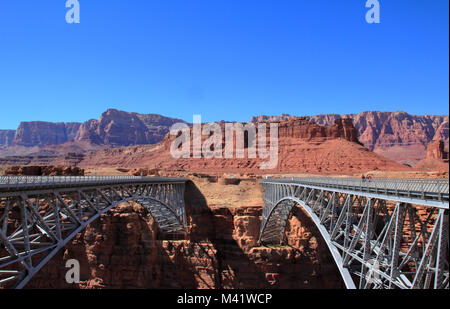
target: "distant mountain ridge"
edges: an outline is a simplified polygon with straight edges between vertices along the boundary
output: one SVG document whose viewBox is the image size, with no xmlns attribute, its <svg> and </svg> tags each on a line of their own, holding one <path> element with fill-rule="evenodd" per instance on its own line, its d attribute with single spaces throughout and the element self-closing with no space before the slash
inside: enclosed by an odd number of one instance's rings
<svg viewBox="0 0 450 309">
<path fill-rule="evenodd" d="M 219 157 L 210 158 L 204 155 L 198 158 L 193 157 L 194 144 L 190 143 L 190 158 L 176 158 L 172 155 L 171 148 L 177 137 L 168 135 L 159 143 L 152 147 L 144 146 L 136 146 L 112 148 L 106 148 L 86 154 L 77 166 L 84 167 L 108 167 L 139 168 L 144 167 L 164 171 L 178 172 L 219 173 L 261 174 L 270 173 L 305 173 L 338 174 L 353 175 L 357 173 L 380 170 L 401 171 L 410 171 L 411 168 L 393 161 L 374 153 L 363 146 L 357 139 L 357 132 L 351 119 L 339 119 L 331 126 L 321 126 L 304 117 L 295 117 L 279 122 L 277 155 L 266 158 L 259 156 L 239 158 L 234 150 L 231 158 L 225 155 L 225 149 L 221 148 Z M 261 168 L 263 162 L 275 163 L 268 169 Z M 211 136 L 203 135 L 201 141 L 203 145 Z M 271 134 L 266 132 L 257 132 L 255 137 L 259 142 L 260 134 Z M 219 143 L 226 144 L 226 137 L 222 135 Z M 224 133 L 225 124 L 221 124 L 221 128 Z M 206 128 L 204 123 L 202 129 Z"/>
<path fill-rule="evenodd" d="M 92 119 L 82 123 L 57 123 L 37 121 L 27 122 L 22 122 L 19 126 L 17 130 L 0 130 L 0 146 L 6 147 L 10 146 L 39 147 L 45 146 L 58 145 L 70 142 L 88 142 L 96 145 L 115 146 L 125 146 L 134 145 L 153 144 L 162 140 L 169 131 L 171 125 L 175 123 L 181 122 L 185 123 L 185 121 L 178 119 L 166 117 L 156 114 L 141 114 L 109 109 L 101 115 L 100 120 Z"/>
<path fill-rule="evenodd" d="M 109 109 L 98 119 L 92 119 L 82 123 L 57 123 L 37 121 L 21 123 L 17 130 L 0 130 L 0 146 L 4 154 L 37 153 L 44 147 L 53 147 L 49 150 L 55 152 L 58 144 L 63 152 L 67 150 L 74 151 L 97 148 L 153 144 L 162 141 L 172 125 L 176 123 L 185 121 L 156 114 L 143 114 L 121 111 L 114 109 Z M 321 126 L 332 126 L 338 118 L 351 118 L 357 131 L 358 139 L 364 146 L 373 151 L 401 163 L 412 165 L 425 158 L 427 145 L 434 140 L 443 140 L 447 148 L 449 143 L 449 116 L 429 115 L 420 116 L 408 114 L 404 112 L 390 112 L 369 111 L 356 114 L 326 114 L 307 117 Z M 286 114 L 279 116 L 261 116 L 253 117 L 249 122 L 286 121 L 296 117 Z"/>
<path fill-rule="evenodd" d="M 373 151 L 383 155 L 395 161 L 412 165 L 425 158 L 427 145 L 434 140 L 442 140 L 448 148 L 449 141 L 449 116 L 441 116 L 425 115 L 421 116 L 408 114 L 400 111 L 396 112 L 388 112 L 369 111 L 356 114 L 326 114 L 307 117 L 320 125 L 332 125 L 336 119 L 343 118 L 351 118 L 358 132 L 358 139 L 364 146 Z M 260 116 L 251 118 L 251 122 L 272 121 L 282 121 L 295 117 L 287 114 L 283 114 L 280 116 Z"/>
<path fill-rule="evenodd" d="M 7 146 L 11 145 L 13 140 L 14 140 L 15 132 L 17 131 L 13 130 L 0 130 L 0 147 L 3 146 Z"/>
</svg>

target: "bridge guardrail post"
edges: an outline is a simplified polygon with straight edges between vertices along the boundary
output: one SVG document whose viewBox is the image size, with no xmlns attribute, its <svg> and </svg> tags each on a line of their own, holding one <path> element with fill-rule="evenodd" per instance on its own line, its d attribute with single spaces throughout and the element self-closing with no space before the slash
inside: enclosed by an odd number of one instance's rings
<svg viewBox="0 0 450 309">
<path fill-rule="evenodd" d="M 421 182 L 421 193 L 423 199 L 424 197 L 424 182 Z"/>
</svg>

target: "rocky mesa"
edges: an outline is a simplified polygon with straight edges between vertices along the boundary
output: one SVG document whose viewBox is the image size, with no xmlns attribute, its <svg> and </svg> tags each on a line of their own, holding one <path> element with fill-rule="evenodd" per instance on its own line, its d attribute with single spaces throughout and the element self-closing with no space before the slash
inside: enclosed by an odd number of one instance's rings
<svg viewBox="0 0 450 309">
<path fill-rule="evenodd" d="M 154 114 L 141 114 L 109 109 L 101 115 L 100 119 L 94 119 L 81 123 L 22 122 L 17 130 L 0 130 L 0 157 L 13 156 L 34 156 L 57 155 L 73 152 L 83 153 L 95 151 L 101 148 L 155 144 L 163 140 L 169 129 L 175 123 L 186 123 L 185 121 Z M 355 127 L 358 140 L 368 149 L 397 162 L 412 166 L 421 160 L 425 159 L 427 145 L 434 140 L 442 140 L 447 147 L 449 140 L 449 116 L 411 115 L 404 112 L 388 112 L 369 111 L 356 114 L 327 114 L 307 117 L 319 126 L 326 127 L 334 126 L 336 119 L 352 119 Z M 283 114 L 279 116 L 263 116 L 253 117 L 250 122 L 254 123 L 287 121 L 298 117 Z M 15 164 L 13 159 L 11 164 Z"/>
<path fill-rule="evenodd" d="M 331 174 L 348 173 L 352 174 L 372 170 L 409 170 L 407 166 L 392 161 L 372 152 L 359 143 L 356 130 L 351 119 L 336 119 L 332 126 L 321 126 L 304 117 L 299 117 L 279 122 L 278 155 L 275 168 L 269 169 L 261 169 L 261 163 L 268 161 L 258 156 L 253 158 L 248 155 L 248 140 L 243 142 L 245 148 L 244 158 L 237 158 L 235 150 L 233 158 L 226 158 L 223 153 L 225 147 L 222 147 L 222 158 L 192 158 L 193 142 L 190 143 L 190 158 L 174 158 L 170 152 L 171 145 L 177 137 L 175 136 L 167 135 L 162 142 L 152 146 L 139 146 L 105 149 L 86 155 L 79 165 L 84 167 L 95 166 L 111 166 L 131 168 L 143 167 L 171 171 L 215 172 L 252 173 L 262 174 L 267 173 L 320 173 Z M 209 135 L 202 135 L 202 145 L 210 137 Z M 221 138 L 222 143 L 226 143 L 224 133 Z M 269 130 L 265 130 L 268 137 L 270 135 Z M 223 133 L 224 124 L 220 124 Z M 257 140 L 260 135 L 257 131 Z M 267 137 L 265 142 L 270 143 Z"/>
<path fill-rule="evenodd" d="M 404 112 L 389 112 L 369 111 L 356 114 L 327 114 L 308 117 L 317 124 L 324 126 L 332 125 L 336 119 L 345 118 L 351 118 L 358 133 L 358 139 L 367 148 L 392 160 L 402 163 L 413 165 L 426 157 L 426 150 L 428 143 L 434 140 L 443 140 L 448 147 L 449 139 L 449 116 L 415 115 L 411 115 Z M 272 121 L 287 120 L 294 117 L 286 114 L 279 116 L 260 116 L 251 118 L 251 122 Z"/>
<path fill-rule="evenodd" d="M 57 145 L 73 142 L 87 142 L 92 144 L 110 146 L 125 146 L 130 145 L 153 144 L 162 140 L 169 130 L 170 126 L 178 122 L 186 123 L 182 120 L 166 117 L 156 114 L 141 114 L 109 109 L 101 115 L 98 120 L 94 119 L 81 123 L 57 123 L 37 121 L 29 122 L 22 122 L 19 126 L 17 130 L 4 130 L 0 131 L 0 146 L 6 147 L 11 146 L 20 146 L 29 147 Z"/>
</svg>

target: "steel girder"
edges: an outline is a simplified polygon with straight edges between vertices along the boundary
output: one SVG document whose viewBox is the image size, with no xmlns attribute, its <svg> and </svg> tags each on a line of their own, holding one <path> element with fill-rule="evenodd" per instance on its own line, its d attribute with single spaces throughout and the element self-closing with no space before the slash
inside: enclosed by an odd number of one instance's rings
<svg viewBox="0 0 450 309">
<path fill-rule="evenodd" d="M 29 184 L 23 183 L 14 188 L 9 187 L 7 191 L 0 191 L 0 288 L 21 288 L 63 247 L 78 233 L 101 215 L 123 202 L 133 201 L 140 204 L 148 210 L 157 223 L 162 234 L 177 233 L 186 233 L 186 217 L 184 199 L 184 191 L 186 179 L 157 179 L 138 177 L 131 179 L 100 181 L 100 177 L 96 177 L 96 183 L 80 181 L 80 177 L 76 186 L 73 182 L 54 184 L 46 183 L 44 188 L 34 185 L 30 188 Z"/>
<path fill-rule="evenodd" d="M 432 206 L 425 200 L 417 205 L 396 200 L 395 196 L 378 195 L 365 191 L 352 191 L 347 188 L 336 189 L 325 186 L 321 187 L 319 183 L 296 183 L 291 180 L 261 180 L 264 193 L 264 204 L 259 242 L 263 244 L 278 244 L 286 242 L 286 228 L 293 207 L 298 205 L 311 217 L 329 248 L 347 288 L 449 288 L 448 201 L 442 201 L 439 205 Z M 446 196 L 444 191 L 440 196 Z M 433 205 L 436 201 L 433 196 Z"/>
</svg>

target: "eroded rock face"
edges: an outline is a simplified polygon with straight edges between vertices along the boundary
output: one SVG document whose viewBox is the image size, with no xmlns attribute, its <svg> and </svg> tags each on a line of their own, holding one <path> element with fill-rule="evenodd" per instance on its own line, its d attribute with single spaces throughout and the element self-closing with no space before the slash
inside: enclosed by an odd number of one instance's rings
<svg viewBox="0 0 450 309">
<path fill-rule="evenodd" d="M 432 171 L 440 171 L 448 173 L 449 167 L 449 150 L 445 146 L 444 141 L 440 140 L 436 140 L 429 143 L 427 149 L 427 155 L 425 159 L 417 163 L 414 167 L 419 170 Z"/>
<path fill-rule="evenodd" d="M 85 155 L 81 153 L 64 153 L 66 154 L 57 155 L 49 154 L 45 155 L 41 154 L 40 155 L 18 156 L 8 156 L 0 159 L 0 165 L 15 166 L 23 166 L 27 165 L 44 166 L 52 165 L 65 166 L 72 166 L 76 165 L 82 161 Z"/>
<path fill-rule="evenodd" d="M 74 166 L 10 166 L 5 171 L 5 175 L 8 176 L 84 176 L 84 169 L 79 168 Z"/>
<path fill-rule="evenodd" d="M 426 148 L 429 142 L 433 140 L 443 140 L 447 146 L 449 142 L 449 120 L 448 116 L 436 116 L 426 115 L 420 116 L 414 115 L 410 115 L 404 112 L 387 112 L 369 111 L 356 114 L 327 114 L 308 117 L 311 120 L 322 126 L 332 126 L 337 119 L 342 119 L 351 118 L 357 131 L 359 140 L 367 148 L 398 162 L 412 165 L 425 158 L 426 154 Z M 288 120 L 295 117 L 288 115 L 280 116 L 265 116 L 253 117 L 251 122 L 278 121 Z"/>
<path fill-rule="evenodd" d="M 306 232 L 309 224 L 302 225 L 302 232 L 292 229 L 300 246 L 275 248 L 256 247 L 258 237 L 261 212 L 261 207 L 216 207 L 211 209 L 196 205 L 189 205 L 190 236 L 187 240 L 170 241 L 158 240 L 157 229 L 153 220 L 146 210 L 136 204 L 124 205 L 118 207 L 94 222 L 59 253 L 30 282 L 26 288 L 204 288 L 328 288 L 342 288 L 343 284 L 330 256 L 320 250 L 323 246 L 314 231 Z M 72 258 L 78 258 L 81 266 L 81 283 L 72 285 L 65 283 L 65 262 Z"/>
<path fill-rule="evenodd" d="M 440 140 L 436 140 L 438 141 L 433 141 L 428 144 L 427 151 L 427 159 L 434 159 L 444 161 L 448 161 L 449 157 L 449 152 L 444 150 L 444 141 Z"/>
<path fill-rule="evenodd" d="M 447 121 L 444 121 L 437 129 L 434 135 L 433 140 L 442 140 L 448 147 L 449 141 L 449 122 L 447 117 Z"/>
<path fill-rule="evenodd" d="M 293 125 L 286 125 L 280 124 L 280 133 L 284 132 L 285 136 L 300 136 L 304 139 L 322 137 L 337 137 L 352 141 L 358 140 L 367 148 L 394 161 L 412 166 L 426 157 L 426 147 L 431 140 L 443 140 L 446 146 L 449 142 L 449 121 L 448 116 L 420 116 L 412 115 L 402 112 L 383 112 L 371 111 L 358 114 L 331 114 L 306 117 L 318 125 L 306 125 L 305 118 L 294 117 L 286 114 L 279 116 L 261 116 L 252 118 L 251 123 L 274 122 L 287 122 L 291 121 Z M 141 114 L 109 109 L 98 119 L 92 119 L 81 124 L 75 123 L 23 122 L 16 131 L 10 130 L 0 130 L 0 147 L 39 147 L 75 143 L 77 149 L 81 152 L 93 151 L 92 147 L 128 146 L 135 145 L 154 144 L 162 141 L 172 125 L 184 121 L 153 114 Z M 350 124 L 348 119 L 353 119 L 354 129 Z M 17 149 L 14 156 L 18 153 L 22 149 Z M 320 128 L 324 126 L 331 128 Z"/>
<path fill-rule="evenodd" d="M 319 125 L 305 117 L 291 117 L 289 120 L 273 121 L 278 123 L 278 137 L 280 140 L 289 138 L 308 141 L 314 139 L 322 140 L 333 139 L 344 139 L 351 142 L 359 143 L 357 130 L 353 125 L 352 119 L 336 119 L 332 125 L 327 126 Z M 222 123 L 213 123 L 221 130 L 216 132 L 213 127 L 211 135 L 201 134 L 201 141 L 202 145 L 213 134 L 219 134 L 222 142 L 222 150 L 224 151 L 226 143 L 226 139 L 227 133 L 226 124 Z M 260 139 L 259 125 L 252 123 L 242 125 L 243 130 L 254 130 L 256 142 Z M 167 134 L 164 139 L 163 143 L 166 151 L 170 150 L 171 144 L 178 136 Z M 258 124 L 265 125 L 266 131 L 266 143 L 269 144 L 270 136 L 270 123 L 271 117 L 269 119 Z M 192 154 L 194 144 L 193 139 L 195 135 L 191 127 L 189 135 L 191 139 L 190 149 Z M 248 132 L 244 132 L 244 147 L 248 149 L 249 143 Z M 207 132 L 206 126 L 211 124 L 202 124 L 201 129 L 203 133 Z M 234 147 L 236 147 L 237 134 L 233 132 L 233 139 Z"/>
<path fill-rule="evenodd" d="M 438 135 L 448 143 L 448 129 L 446 133 L 444 127 L 448 125 L 448 116 L 422 116 L 410 115 L 404 112 L 378 112 L 372 111 L 358 114 L 345 115 L 352 118 L 359 133 L 359 140 L 367 147 L 372 150 L 379 149 L 388 148 L 396 146 L 420 146 L 424 149 L 430 141 L 434 139 Z M 320 124 L 330 123 L 334 119 L 344 115 L 318 115 L 310 118 Z"/>
<path fill-rule="evenodd" d="M 6 147 L 11 145 L 13 141 L 15 133 L 15 130 L 0 130 L 0 147 Z"/>
<path fill-rule="evenodd" d="M 296 138 L 310 140 L 314 138 L 334 139 L 341 138 L 353 142 L 359 143 L 358 138 L 358 133 L 356 129 L 353 125 L 352 119 L 348 118 L 344 119 L 336 119 L 332 125 L 326 126 L 321 126 L 311 121 L 306 117 L 295 117 L 285 121 L 280 122 L 279 127 L 279 137 L 282 138 L 286 137 L 289 138 Z"/>
<path fill-rule="evenodd" d="M 294 173 L 351 174 L 374 170 L 409 170 L 407 166 L 392 161 L 372 152 L 357 142 L 355 129 L 348 120 L 340 120 L 330 127 L 324 127 L 309 123 L 306 119 L 293 120 L 290 124 L 284 122 L 280 123 L 277 157 L 273 156 L 273 169 L 261 169 L 262 162 L 268 162 L 269 158 L 262 158 L 258 149 L 258 156 L 251 158 L 248 154 L 248 147 L 244 149 L 244 158 L 236 158 L 236 150 L 233 154 L 233 158 L 226 158 L 224 154 L 226 148 L 222 144 L 222 158 L 193 158 L 194 150 L 194 144 L 191 140 L 189 158 L 175 158 L 169 150 L 177 137 L 173 135 L 167 135 L 163 141 L 151 147 L 143 146 L 135 146 L 101 150 L 87 155 L 79 165 L 84 167 L 97 166 L 119 166 L 125 168 L 134 168 L 149 167 L 163 171 L 186 171 L 204 173 L 216 172 L 257 174 L 272 173 Z M 208 135 L 202 135 L 202 146 L 208 138 Z M 225 143 L 225 134 L 222 134 L 222 142 Z M 235 150 L 236 141 L 232 143 Z M 268 129 L 265 134 L 271 134 Z"/>
<path fill-rule="evenodd" d="M 69 245 L 59 252 L 49 262 L 31 281 L 26 288 L 139 288 L 153 288 L 158 287 L 160 278 L 160 267 L 158 263 L 158 251 L 154 243 L 156 232 L 155 223 L 147 211 L 141 207 L 131 204 L 124 204 L 117 207 L 97 220 L 76 236 Z M 67 261 L 76 258 L 80 264 L 80 284 L 68 284 L 65 279 L 65 275 L 68 269 L 64 267 Z"/>
<path fill-rule="evenodd" d="M 170 126 L 175 123 L 184 121 L 155 114 L 142 114 L 125 112 L 114 109 L 109 109 L 101 115 L 99 120 L 94 119 L 81 123 L 55 123 L 38 121 L 28 122 L 22 122 L 16 131 L 12 130 L 0 130 L 0 146 L 19 146 L 32 147 L 39 146 L 58 145 L 69 142 L 77 142 L 82 141 L 97 145 L 118 146 L 153 144 L 162 140 L 169 130 Z"/>
<path fill-rule="evenodd" d="M 192 128 L 185 132 L 191 140 L 188 150 L 189 158 L 175 158 L 170 150 L 179 137 L 167 134 L 162 142 L 151 147 L 143 146 L 124 147 L 111 149 L 106 149 L 86 155 L 80 166 L 117 166 L 128 168 L 150 167 L 154 169 L 170 171 L 210 172 L 252 173 L 256 174 L 281 172 L 286 173 L 305 173 L 341 174 L 346 173 L 351 174 L 373 170 L 408 170 L 408 167 L 389 160 L 368 150 L 358 142 L 356 130 L 352 124 L 351 119 L 339 119 L 330 127 L 320 126 L 304 118 L 294 118 L 279 123 L 278 138 L 278 150 L 274 149 L 277 155 L 272 158 L 263 157 L 258 149 L 258 155 L 251 157 L 249 153 L 249 143 L 244 134 L 244 157 L 237 158 L 236 152 L 236 134 L 233 141 L 233 157 L 228 159 L 225 153 L 227 145 L 225 124 L 216 124 L 221 130 L 222 136 L 217 139 L 222 142 L 221 158 L 215 153 L 213 158 L 206 157 L 194 158 L 194 136 Z M 270 160 L 274 163 L 271 169 L 261 169 L 262 163 Z M 202 134 L 201 145 L 205 145 L 210 136 Z M 270 136 L 270 126 L 266 131 L 266 135 Z M 257 131 L 258 144 L 260 140 Z M 267 143 L 271 138 L 266 138 Z M 259 126 L 255 126 L 256 132 Z M 202 129 L 206 129 L 204 124 Z"/>
<path fill-rule="evenodd" d="M 80 129 L 75 139 L 89 141 L 93 143 L 99 143 L 112 146 L 122 146 L 146 144 L 151 144 L 157 142 L 162 136 L 158 137 L 155 131 L 150 132 L 146 124 L 141 119 L 137 113 L 130 113 L 111 109 L 103 113 L 99 120 L 92 120 L 83 124 Z M 168 132 L 169 118 L 166 118 L 167 121 L 164 134 Z M 149 127 L 153 127 L 150 118 L 147 122 Z"/>
<path fill-rule="evenodd" d="M 55 145 L 64 143 L 74 138 L 74 132 L 76 132 L 81 125 L 78 123 L 56 123 L 35 121 L 33 122 L 22 122 L 16 131 L 14 139 L 12 143 L 14 145 L 31 147 L 36 146 Z"/>
<path fill-rule="evenodd" d="M 158 169 L 140 168 L 136 168 L 138 169 L 133 169 L 130 173 L 134 176 L 145 176 L 143 177 L 152 176 L 159 176 L 159 171 Z"/>
</svg>

